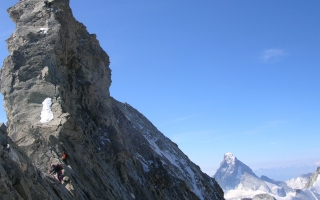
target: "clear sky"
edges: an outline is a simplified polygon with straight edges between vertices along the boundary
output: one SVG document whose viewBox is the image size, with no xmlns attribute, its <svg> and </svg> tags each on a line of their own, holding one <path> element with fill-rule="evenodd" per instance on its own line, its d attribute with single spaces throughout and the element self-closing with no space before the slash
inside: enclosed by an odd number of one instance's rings
<svg viewBox="0 0 320 200">
<path fill-rule="evenodd" d="M 93 1 L 71 0 L 71 7 L 77 20 L 85 25 L 90 33 L 95 33 L 101 45 L 110 56 L 112 73 L 111 95 L 117 100 L 128 103 L 140 111 L 165 135 L 177 144 L 182 151 L 205 172 L 209 175 L 213 175 L 223 158 L 224 153 L 231 152 L 242 161 L 253 169 L 272 167 L 289 164 L 314 164 L 320 161 L 320 1 L 316 0 L 305 1 L 273 0 L 258 1 L 254 0 L 232 1 L 204 0 L 200 1 L 190 0 L 183 1 L 117 0 L 97 0 Z M 0 57 L 1 61 L 8 54 L 4 40 L 12 33 L 14 26 L 5 10 L 18 0 L 0 1 L 0 18 Z M 0 120 L 6 119 L 2 107 Z"/>
</svg>

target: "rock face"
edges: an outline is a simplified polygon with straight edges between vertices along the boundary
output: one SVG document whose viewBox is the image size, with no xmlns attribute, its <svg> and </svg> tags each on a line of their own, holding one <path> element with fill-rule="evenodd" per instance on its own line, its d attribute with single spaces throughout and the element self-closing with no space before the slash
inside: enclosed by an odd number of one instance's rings
<svg viewBox="0 0 320 200">
<path fill-rule="evenodd" d="M 216 181 L 205 174 L 180 151 L 178 147 L 161 133 L 140 113 L 128 104 L 123 104 L 110 97 L 111 71 L 109 67 L 109 57 L 100 46 L 96 36 L 87 32 L 85 26 L 75 20 L 70 9 L 68 0 L 50 0 L 51 4 L 46 7 L 43 0 L 23 0 L 7 10 L 11 18 L 16 24 L 16 30 L 7 41 L 10 54 L 5 60 L 1 70 L 0 89 L 3 94 L 8 121 L 6 130 L 1 132 L 2 143 L 10 143 L 11 151 L 4 154 L 0 161 L 0 199 L 138 199 L 223 199 L 223 192 Z M 64 184 L 59 184 L 56 178 L 48 174 L 49 165 L 58 163 L 63 164 Z M 63 151 L 67 151 L 69 155 L 67 165 L 60 160 Z"/>
</svg>

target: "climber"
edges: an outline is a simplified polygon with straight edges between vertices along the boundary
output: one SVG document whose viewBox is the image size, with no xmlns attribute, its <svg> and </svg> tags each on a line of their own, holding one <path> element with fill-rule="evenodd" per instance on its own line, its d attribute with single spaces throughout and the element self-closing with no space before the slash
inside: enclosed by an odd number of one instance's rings
<svg viewBox="0 0 320 200">
<path fill-rule="evenodd" d="M 10 145 L 9 144 L 5 144 L 3 148 L 4 151 L 7 151 L 8 154 L 10 151 Z"/>
<path fill-rule="evenodd" d="M 51 170 L 49 174 L 50 174 L 54 173 L 53 174 L 57 173 L 57 176 L 60 183 L 61 184 L 63 176 L 62 175 L 62 171 L 63 167 L 59 164 L 56 165 L 52 164 L 51 165 Z"/>
<path fill-rule="evenodd" d="M 67 165 L 68 165 L 67 160 L 69 156 L 68 156 L 67 152 L 64 151 L 61 158 L 62 158 L 62 161 Z"/>
</svg>

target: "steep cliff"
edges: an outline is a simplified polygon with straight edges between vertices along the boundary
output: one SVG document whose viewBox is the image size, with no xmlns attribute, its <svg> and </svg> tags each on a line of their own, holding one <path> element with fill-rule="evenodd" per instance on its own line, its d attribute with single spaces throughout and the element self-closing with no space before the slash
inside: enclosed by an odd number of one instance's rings
<svg viewBox="0 0 320 200">
<path fill-rule="evenodd" d="M 68 0 L 51 0 L 46 6 L 43 0 L 23 0 L 7 10 L 11 18 L 16 24 L 16 29 L 7 41 L 10 54 L 4 61 L 0 79 L 0 89 L 3 94 L 8 121 L 6 131 L 1 133 L 1 144 L 10 143 L 11 151 L 0 158 L 0 171 L 1 199 L 223 199 L 223 192 L 215 180 L 205 174 L 180 151 L 178 147 L 161 133 L 140 113 L 128 104 L 123 104 L 110 97 L 111 71 L 109 67 L 109 57 L 100 46 L 96 36 L 87 32 L 85 26 L 75 20 L 70 9 Z M 51 164 L 62 164 L 64 177 L 61 185 L 54 176 L 47 174 Z M 67 151 L 69 156 L 67 165 L 60 160 L 63 151 Z"/>
</svg>

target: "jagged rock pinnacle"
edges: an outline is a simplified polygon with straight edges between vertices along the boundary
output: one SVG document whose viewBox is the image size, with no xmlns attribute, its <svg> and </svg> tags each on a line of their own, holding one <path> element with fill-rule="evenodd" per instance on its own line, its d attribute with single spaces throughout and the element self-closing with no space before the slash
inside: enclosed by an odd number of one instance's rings
<svg viewBox="0 0 320 200">
<path fill-rule="evenodd" d="M 19 2 L 8 10 L 10 17 L 16 24 L 16 29 L 7 42 L 10 55 L 4 60 L 0 78 L 0 90 L 4 97 L 4 104 L 8 120 L 6 133 L 0 137 L 1 143 L 10 142 L 11 151 L 0 159 L 0 173 L 4 180 L 1 184 L 0 198 L 5 199 L 195 199 L 223 199 L 223 192 L 215 180 L 206 175 L 179 150 L 177 146 L 156 129 L 142 114 L 127 104 L 120 103 L 110 96 L 109 89 L 111 82 L 111 74 L 109 57 L 99 44 L 96 35 L 88 33 L 85 26 L 75 20 L 70 9 L 68 0 L 52 0 L 46 4 L 41 0 L 25 0 Z M 58 184 L 57 178 L 47 174 L 51 164 L 63 164 L 63 185 Z M 65 151 L 69 154 L 68 163 L 62 162 L 61 155 Z"/>
</svg>

